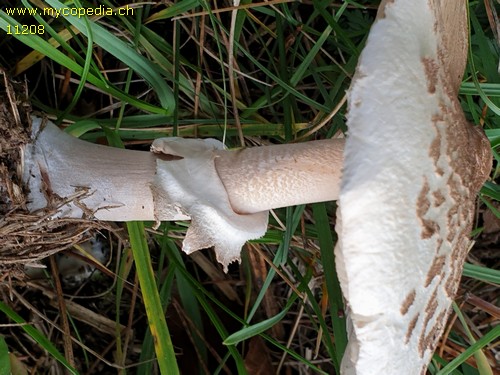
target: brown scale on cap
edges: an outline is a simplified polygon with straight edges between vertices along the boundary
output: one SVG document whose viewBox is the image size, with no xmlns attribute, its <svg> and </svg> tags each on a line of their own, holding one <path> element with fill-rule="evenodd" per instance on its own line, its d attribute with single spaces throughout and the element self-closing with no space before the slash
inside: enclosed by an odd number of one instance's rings
<svg viewBox="0 0 500 375">
<path fill-rule="evenodd" d="M 344 171 L 340 193 L 337 232 L 340 238 L 336 248 L 338 274 L 349 311 L 349 343 L 342 364 L 343 374 L 356 375 L 379 373 L 414 375 L 424 373 L 444 329 L 452 301 L 455 296 L 470 242 L 469 238 L 473 222 L 476 195 L 490 172 L 492 160 L 489 142 L 481 130 L 466 121 L 457 96 L 467 58 L 467 20 L 465 0 L 387 0 L 382 3 L 359 62 L 348 97 L 349 108 L 348 131 L 344 156 Z"/>
<path fill-rule="evenodd" d="M 443 330 L 450 304 L 439 303 L 436 297 L 440 294 L 449 299 L 454 298 L 469 245 L 468 238 L 472 228 L 476 195 L 489 174 L 492 161 L 490 145 L 482 131 L 466 121 L 457 97 L 458 89 L 461 81 L 467 54 L 467 39 L 466 10 L 463 2 L 454 0 L 434 1 L 430 2 L 436 18 L 435 29 L 438 35 L 438 60 L 427 58 L 422 59 L 426 74 L 429 94 L 440 96 L 439 113 L 434 116 L 434 127 L 436 131 L 436 137 L 429 151 L 429 155 L 434 163 L 435 169 L 426 176 L 416 210 L 425 228 L 438 229 L 433 231 L 423 229 L 422 238 L 437 236 L 441 241 L 434 260 L 428 272 L 425 282 L 419 292 L 428 293 L 427 287 L 433 290 L 422 318 L 424 322 L 419 341 L 419 351 L 422 356 L 425 350 L 434 351 Z M 427 179 L 434 179 L 438 188 L 430 191 Z M 431 221 L 428 216 L 443 219 Z M 447 212 L 437 212 L 447 207 Z M 437 277 L 438 283 L 432 283 Z"/>
</svg>

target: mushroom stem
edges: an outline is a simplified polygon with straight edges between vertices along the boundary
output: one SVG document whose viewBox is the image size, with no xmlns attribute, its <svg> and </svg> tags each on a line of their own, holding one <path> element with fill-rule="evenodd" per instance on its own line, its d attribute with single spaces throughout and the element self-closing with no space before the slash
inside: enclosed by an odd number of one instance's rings
<svg viewBox="0 0 500 375">
<path fill-rule="evenodd" d="M 338 198 L 341 176 L 341 168 L 343 161 L 344 139 L 329 139 L 302 143 L 250 148 L 232 152 L 219 151 L 215 163 L 216 168 L 228 194 L 232 208 L 239 213 L 253 213 L 270 209 L 301 204 L 335 200 Z"/>
<path fill-rule="evenodd" d="M 80 218 L 84 213 L 91 214 L 98 220 L 113 221 L 154 220 L 181 220 L 191 218 L 184 212 L 165 209 L 157 205 L 174 205 L 178 203 L 155 199 L 151 188 L 157 174 L 157 160 L 173 160 L 179 158 L 142 151 L 126 150 L 88 143 L 66 134 L 50 123 L 42 125 L 40 119 L 33 118 L 34 142 L 26 147 L 23 178 L 30 188 L 29 210 L 33 211 L 47 206 L 51 195 L 63 198 L 71 197 L 80 189 L 88 190 L 85 197 L 64 206 L 58 216 Z M 337 199 L 340 181 L 344 140 L 338 139 L 308 142 L 300 144 L 268 146 L 236 151 L 218 150 L 214 152 L 216 170 L 225 188 L 233 210 L 239 214 L 250 214 L 275 208 Z"/>
<path fill-rule="evenodd" d="M 71 197 L 80 189 L 87 189 L 89 195 L 77 202 L 68 203 L 57 216 L 79 218 L 85 213 L 92 213 L 97 220 L 114 221 L 153 220 L 154 205 L 152 193 L 149 186 L 155 175 L 155 156 L 147 152 L 120 149 L 98 145 L 83 141 L 64 133 L 51 123 L 43 125 L 41 119 L 34 118 L 32 124 L 35 141 L 25 148 L 23 179 L 30 189 L 28 208 L 31 211 L 46 207 L 49 203 L 46 198 L 55 195 L 61 198 Z"/>
</svg>

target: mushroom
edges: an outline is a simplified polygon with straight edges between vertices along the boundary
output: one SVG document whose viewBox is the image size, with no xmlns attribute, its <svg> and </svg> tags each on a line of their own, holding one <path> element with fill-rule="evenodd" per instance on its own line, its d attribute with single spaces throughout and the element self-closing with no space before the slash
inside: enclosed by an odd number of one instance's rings
<svg viewBox="0 0 500 375">
<path fill-rule="evenodd" d="M 260 237 L 267 228 L 267 210 L 284 206 L 339 199 L 336 254 L 338 272 L 349 313 L 349 343 L 342 365 L 343 374 L 418 374 L 424 372 L 441 334 L 458 284 L 468 247 L 474 209 L 474 198 L 491 168 L 491 153 L 488 141 L 481 132 L 467 123 L 456 98 L 466 60 L 467 40 L 465 0 L 393 0 L 383 2 L 361 57 L 349 95 L 348 138 L 228 151 L 216 140 L 158 139 L 152 144 L 152 153 L 117 149 L 86 143 L 63 133 L 50 122 L 32 118 L 33 141 L 23 146 L 24 164 L 22 179 L 29 187 L 28 208 L 31 212 L 53 206 L 50 217 L 85 217 L 114 221 L 192 219 L 183 247 L 190 252 L 213 245 L 225 269 L 231 261 L 238 260 L 241 245 L 247 240 Z M 0 193 L 15 203 L 20 189 L 6 181 L 1 169 Z"/>
<path fill-rule="evenodd" d="M 348 346 L 341 365 L 343 374 L 424 374 L 444 328 L 460 279 L 465 258 L 470 245 L 469 235 L 472 229 L 475 197 L 491 170 L 491 152 L 488 140 L 480 130 L 470 125 L 466 120 L 457 97 L 467 56 L 468 36 L 465 0 L 396 0 L 382 2 L 377 19 L 371 30 L 348 95 L 349 108 L 347 136 L 336 229 L 339 239 L 335 251 L 341 287 L 348 306 Z"/>
<path fill-rule="evenodd" d="M 149 152 L 119 149 L 84 142 L 60 131 L 52 122 L 35 117 L 31 120 L 34 142 L 24 147 L 24 166 L 23 179 L 29 188 L 28 209 L 34 211 L 53 205 L 54 198 L 79 197 L 58 205 L 57 212 L 53 217 L 78 218 L 85 216 L 108 221 L 156 220 L 192 220 L 182 247 L 188 253 L 214 245 L 217 257 L 227 271 L 228 264 L 240 258 L 241 247 L 248 240 L 261 237 L 266 231 L 268 210 L 281 207 L 337 199 L 340 182 L 344 139 L 321 140 L 297 144 L 269 146 L 235 151 L 225 150 L 221 142 L 211 139 L 160 138 L 154 141 Z"/>
</svg>

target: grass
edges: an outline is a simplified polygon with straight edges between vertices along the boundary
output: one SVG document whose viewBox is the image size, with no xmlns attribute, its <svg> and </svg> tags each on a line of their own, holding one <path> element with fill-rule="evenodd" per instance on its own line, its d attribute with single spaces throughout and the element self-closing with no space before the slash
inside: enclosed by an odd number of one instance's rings
<svg viewBox="0 0 500 375">
<path fill-rule="evenodd" d="M 327 138 L 346 129 L 344 96 L 380 1 L 323 1 L 254 3 L 242 0 L 238 13 L 221 2 L 182 0 L 168 6 L 130 3 L 135 14 L 126 16 L 62 17 L 6 15 L 6 7 L 44 7 L 43 1 L 9 0 L 0 13 L 0 65 L 22 80 L 27 77 L 32 105 L 58 121 L 71 134 L 93 142 L 145 149 L 154 138 L 175 135 L 220 138 L 230 147 L 240 147 L 243 135 L 248 146 Z M 150 222 L 115 226 L 106 236 L 113 256 L 98 280 L 89 280 L 78 289 L 65 289 L 64 300 L 95 311 L 112 324 L 112 334 L 89 328 L 88 320 L 78 320 L 68 313 L 76 360 L 71 363 L 65 358 L 60 317 L 43 290 L 52 290 L 52 282 L 23 282 L 7 285 L 1 306 L 3 320 L 21 325 L 0 326 L 0 369 L 7 367 L 5 347 L 26 367 L 38 373 L 50 373 L 49 368 L 70 368 L 79 373 L 196 374 L 271 372 L 271 361 L 278 373 L 337 373 L 346 342 L 345 320 L 333 258 L 335 203 L 323 203 L 275 211 L 266 236 L 245 246 L 241 267 L 232 266 L 228 275 L 222 274 L 209 250 L 188 258 L 179 249 L 187 223 L 164 223 L 154 231 Z M 497 162 L 490 181 L 481 190 L 476 244 L 469 257 L 457 302 L 460 323 L 451 324 L 431 363 L 428 374 L 485 375 L 495 362 L 499 332 L 492 305 L 498 303 L 498 256 L 492 255 L 500 228 L 498 224 L 498 154 L 494 151 Z M 469 1 L 472 47 L 461 93 L 462 105 L 469 119 L 485 128 L 494 148 L 498 145 L 500 77 L 498 73 L 499 50 L 482 1 Z M 44 33 L 37 35 L 7 35 L 8 26 L 43 25 Z M 125 7 L 127 2 L 75 1 L 73 6 Z M 67 6 L 56 0 L 47 0 L 45 6 L 60 9 Z M 477 369 L 478 353 L 482 353 L 482 366 Z M 29 315 L 35 310 L 46 319 Z"/>
</svg>

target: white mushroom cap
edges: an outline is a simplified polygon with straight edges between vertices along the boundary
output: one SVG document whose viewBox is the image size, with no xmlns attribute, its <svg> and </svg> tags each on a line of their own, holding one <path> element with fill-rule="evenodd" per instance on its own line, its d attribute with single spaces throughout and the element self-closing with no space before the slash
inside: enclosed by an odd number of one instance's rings
<svg viewBox="0 0 500 375">
<path fill-rule="evenodd" d="M 482 133 L 468 124 L 456 97 L 466 58 L 467 35 L 465 1 L 394 0 L 383 4 L 359 61 L 357 71 L 349 93 L 348 137 L 346 142 L 344 167 L 339 203 L 337 232 L 339 236 L 336 252 L 338 273 L 349 310 L 350 340 L 342 365 L 343 374 L 420 374 L 425 370 L 442 332 L 456 291 L 468 246 L 474 210 L 474 198 L 492 167 L 489 143 Z"/>
</svg>

